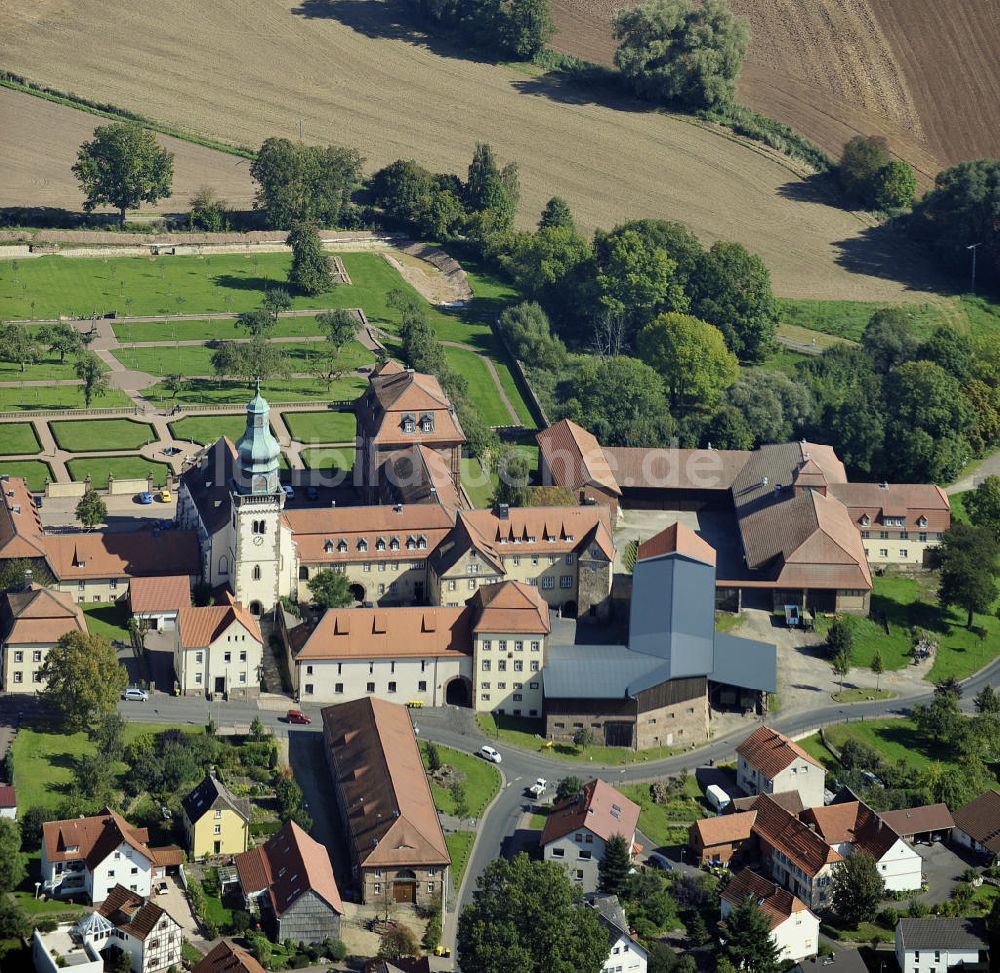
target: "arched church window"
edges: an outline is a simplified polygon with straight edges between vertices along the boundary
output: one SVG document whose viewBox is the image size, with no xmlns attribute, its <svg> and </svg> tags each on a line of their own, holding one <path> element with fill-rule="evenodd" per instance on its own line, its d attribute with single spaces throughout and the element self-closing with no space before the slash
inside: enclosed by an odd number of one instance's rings
<svg viewBox="0 0 1000 973">
<path fill-rule="evenodd" d="M 253 580 L 258 581 L 261 579 L 261 569 L 260 565 L 254 565 L 252 573 Z"/>
</svg>

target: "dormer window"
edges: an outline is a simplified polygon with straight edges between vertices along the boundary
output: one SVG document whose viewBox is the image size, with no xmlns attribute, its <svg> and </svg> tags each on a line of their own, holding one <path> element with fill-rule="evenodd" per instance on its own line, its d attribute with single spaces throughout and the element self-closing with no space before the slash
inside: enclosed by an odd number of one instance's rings
<svg viewBox="0 0 1000 973">
<path fill-rule="evenodd" d="M 347 553 L 348 547 L 346 540 L 340 539 L 337 546 L 338 553 Z"/>
<path fill-rule="evenodd" d="M 408 414 L 403 416 L 402 425 L 404 433 L 414 433 L 416 428 L 415 424 L 415 420 L 413 415 Z"/>
<path fill-rule="evenodd" d="M 423 413 L 420 418 L 420 427 L 422 432 L 427 433 L 433 432 L 434 428 L 434 421 L 432 413 Z"/>
<path fill-rule="evenodd" d="M 924 528 L 927 526 L 927 517 L 922 516 L 918 519 L 917 523 L 919 527 Z"/>
<path fill-rule="evenodd" d="M 866 514 L 861 517 L 860 522 L 862 526 L 869 526 L 871 522 L 870 517 Z"/>
<path fill-rule="evenodd" d="M 327 539 L 324 544 L 324 552 L 328 554 L 334 552 L 334 546 L 332 540 Z"/>
<path fill-rule="evenodd" d="M 367 552 L 368 548 L 368 543 L 365 538 L 361 538 L 358 542 L 357 547 L 359 551 L 363 552 Z"/>
<path fill-rule="evenodd" d="M 390 550 L 394 551 L 398 551 L 400 548 L 400 542 L 398 537 L 393 537 L 390 542 Z"/>
<path fill-rule="evenodd" d="M 414 549 L 417 545 L 416 539 L 412 536 L 407 538 L 406 546 L 408 550 Z"/>
<path fill-rule="evenodd" d="M 384 538 L 380 537 L 377 538 L 375 547 L 376 551 L 386 551 L 386 543 Z"/>
<path fill-rule="evenodd" d="M 417 549 L 426 549 L 427 545 L 427 540 L 426 536 L 421 535 L 417 540 Z"/>
</svg>

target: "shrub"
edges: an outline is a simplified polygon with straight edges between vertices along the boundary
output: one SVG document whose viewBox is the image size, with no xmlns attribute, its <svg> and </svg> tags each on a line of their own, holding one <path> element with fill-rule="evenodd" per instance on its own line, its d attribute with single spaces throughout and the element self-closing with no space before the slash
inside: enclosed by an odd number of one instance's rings
<svg viewBox="0 0 1000 973">
<path fill-rule="evenodd" d="M 325 954 L 327 958 L 338 962 L 343 961 L 346 957 L 348 952 L 345 943 L 339 939 L 333 940 L 325 940 L 324 943 Z"/>
<path fill-rule="evenodd" d="M 440 942 L 442 931 L 442 927 L 440 915 L 436 912 L 429 921 L 426 927 L 421 943 L 424 950 L 430 954 Z"/>
<path fill-rule="evenodd" d="M 875 920 L 878 925 L 890 930 L 894 930 L 899 920 L 899 913 L 894 907 L 884 907 L 877 915 Z"/>
<path fill-rule="evenodd" d="M 210 232 L 224 232 L 230 228 L 226 202 L 216 196 L 215 191 L 209 187 L 205 186 L 197 191 L 190 201 L 189 225 L 192 229 Z"/>
</svg>

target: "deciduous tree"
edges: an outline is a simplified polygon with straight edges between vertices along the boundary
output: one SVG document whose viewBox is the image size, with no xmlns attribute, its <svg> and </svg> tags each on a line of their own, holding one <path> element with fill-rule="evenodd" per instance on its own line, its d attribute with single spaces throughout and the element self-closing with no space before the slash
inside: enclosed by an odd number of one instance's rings
<svg viewBox="0 0 1000 973">
<path fill-rule="evenodd" d="M 885 669 L 884 661 L 880 651 L 877 648 L 870 664 L 870 668 L 872 672 L 876 677 L 876 692 L 878 692 L 880 687 L 880 676 L 884 673 Z"/>
<path fill-rule="evenodd" d="M 350 584 L 346 574 L 327 569 L 323 569 L 314 574 L 308 581 L 308 588 L 315 604 L 323 608 L 342 608 L 353 604 L 354 598 L 350 591 Z"/>
<path fill-rule="evenodd" d="M 26 874 L 25 856 L 21 853 L 21 836 L 19 826 L 15 821 L 0 817 L 0 891 L 6 899 L 6 893 L 15 890 L 24 878 Z"/>
<path fill-rule="evenodd" d="M 574 797 L 582 791 L 584 784 L 581 778 L 574 776 L 569 776 L 560 780 L 557 786 L 556 797 L 556 801 L 562 801 Z"/>
<path fill-rule="evenodd" d="M 875 311 L 866 325 L 861 337 L 862 349 L 877 372 L 887 374 L 894 366 L 915 358 L 920 342 L 913 329 L 913 324 L 906 309 L 902 307 L 889 307 Z"/>
<path fill-rule="evenodd" d="M 77 361 L 74 370 L 77 378 L 81 380 L 85 405 L 88 409 L 95 398 L 105 395 L 111 390 L 106 374 L 106 367 L 94 353 L 88 352 Z"/>
<path fill-rule="evenodd" d="M 94 131 L 94 139 L 81 145 L 73 169 L 84 195 L 84 211 L 91 212 L 99 205 L 112 205 L 119 211 L 119 223 L 124 228 L 127 209 L 136 209 L 143 202 L 153 203 L 171 195 L 174 156 L 159 146 L 153 133 L 144 129 L 135 121 L 97 127 Z"/>
<path fill-rule="evenodd" d="M 40 356 L 41 349 L 38 342 L 25 326 L 12 323 L 5 323 L 0 331 L 0 359 L 18 365 L 20 373 L 24 373 L 27 365 L 36 362 Z"/>
<path fill-rule="evenodd" d="M 83 495 L 77 505 L 75 511 L 76 517 L 84 527 L 93 528 L 105 522 L 107 518 L 107 507 L 105 502 L 95 489 L 88 489 Z"/>
<path fill-rule="evenodd" d="M 888 165 L 891 159 L 887 140 L 883 137 L 857 135 L 845 144 L 837 172 L 844 191 L 850 200 L 869 208 L 875 205 L 876 186 L 879 175 L 883 168 Z"/>
<path fill-rule="evenodd" d="M 82 337 L 79 332 L 68 323 L 60 323 L 58 324 L 45 326 L 38 331 L 38 340 L 48 347 L 50 351 L 58 352 L 60 356 L 60 362 L 64 362 L 67 354 L 75 355 L 83 351 L 84 345 Z"/>
<path fill-rule="evenodd" d="M 557 196 L 552 198 L 544 205 L 538 225 L 538 229 L 557 228 L 575 230 L 575 223 L 569 205 L 562 197 Z"/>
<path fill-rule="evenodd" d="M 834 864 L 832 871 L 832 902 L 834 910 L 844 922 L 856 928 L 859 922 L 874 915 L 884 895 L 885 885 L 872 856 L 863 850 L 856 850 L 843 861 Z"/>
<path fill-rule="evenodd" d="M 286 241 L 292 250 L 292 261 L 288 281 L 289 287 L 302 294 L 315 296 L 333 288 L 333 277 L 330 265 L 330 259 L 324 250 L 323 245 L 315 225 L 307 223 L 300 223 L 294 225 Z"/>
<path fill-rule="evenodd" d="M 40 694 L 46 704 L 60 711 L 68 727 L 74 730 L 85 729 L 114 711 L 121 693 L 127 684 L 127 671 L 119 663 L 114 649 L 108 640 L 101 635 L 73 631 L 62 636 L 54 647 L 49 650 L 41 669 L 41 680 L 45 687 Z"/>
<path fill-rule="evenodd" d="M 990 475 L 980 482 L 974 490 L 964 495 L 964 504 L 970 520 L 973 525 L 990 531 L 1000 543 L 1000 476 Z"/>
<path fill-rule="evenodd" d="M 729 404 L 722 404 L 703 429 L 703 443 L 717 449 L 748 450 L 752 448 L 754 443 L 754 434 L 746 418 L 740 410 Z"/>
<path fill-rule="evenodd" d="M 997 562 L 1000 555 L 1000 543 L 990 530 L 955 522 L 949 531 L 943 535 L 939 544 L 930 549 L 931 565 L 940 571 L 938 597 L 941 605 L 959 607 L 967 612 L 967 628 L 972 629 L 974 613 L 988 611 L 998 595 L 997 579 L 1000 574 L 1000 566 Z"/>
<path fill-rule="evenodd" d="M 525 456 L 515 449 L 510 448 L 497 457 L 496 464 L 498 480 L 491 497 L 491 505 L 505 504 L 511 507 L 527 507 L 530 494 L 529 486 L 530 472 L 529 464 Z"/>
<path fill-rule="evenodd" d="M 510 861 L 500 859 L 489 864 L 478 879 L 472 902 L 461 911 L 457 940 L 461 967 L 479 973 L 506 973 L 512 969 L 523 973 L 599 973 L 607 958 L 607 937 L 594 911 L 584 906 L 563 869 L 552 862 L 533 862 L 523 852 Z"/>
<path fill-rule="evenodd" d="M 840 685 L 840 691 L 843 692 L 844 681 L 851 668 L 852 662 L 850 653 L 841 648 L 834 654 L 831 664 L 835 676 L 839 677 Z"/>
<path fill-rule="evenodd" d="M 876 208 L 888 213 L 910 208 L 916 199 L 917 181 L 913 167 L 906 160 L 892 159 L 877 174 L 874 181 L 874 200 Z"/>
<path fill-rule="evenodd" d="M 219 197 L 211 187 L 202 186 L 189 201 L 190 209 L 188 220 L 192 229 L 207 232 L 223 232 L 229 229 L 229 220 L 227 202 Z"/>
</svg>

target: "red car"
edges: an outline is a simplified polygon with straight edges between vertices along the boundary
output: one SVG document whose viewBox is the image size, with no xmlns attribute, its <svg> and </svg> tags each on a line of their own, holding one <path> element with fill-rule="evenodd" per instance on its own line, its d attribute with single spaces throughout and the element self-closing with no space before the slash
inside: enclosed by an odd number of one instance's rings
<svg viewBox="0 0 1000 973">
<path fill-rule="evenodd" d="M 286 721 L 291 724 L 311 724 L 312 721 L 310 717 L 298 710 L 288 710 L 286 716 Z"/>
</svg>

